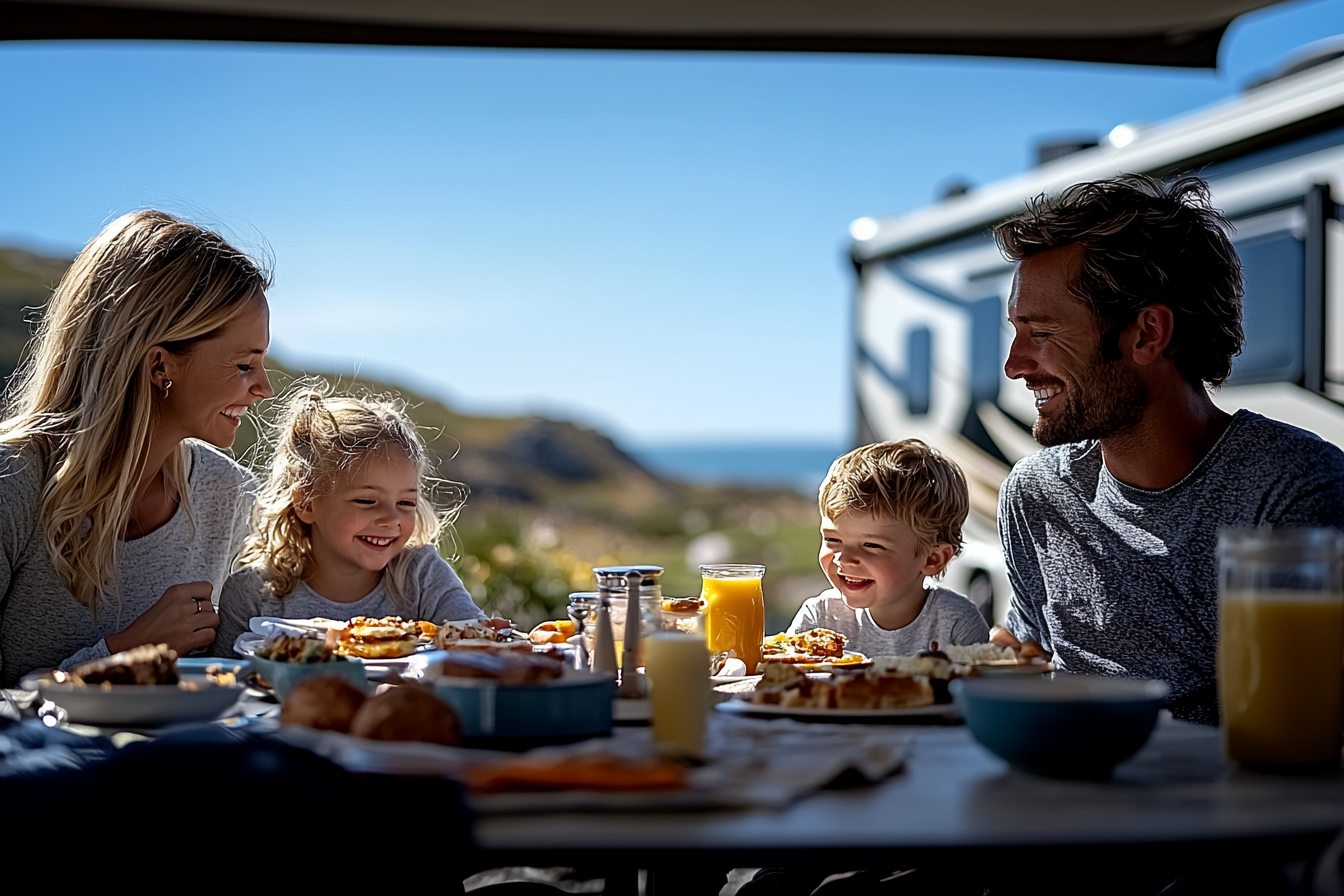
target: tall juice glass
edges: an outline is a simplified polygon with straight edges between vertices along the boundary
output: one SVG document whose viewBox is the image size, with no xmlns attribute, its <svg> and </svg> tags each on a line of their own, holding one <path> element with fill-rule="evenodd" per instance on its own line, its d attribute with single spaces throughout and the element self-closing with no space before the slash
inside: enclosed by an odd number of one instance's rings
<svg viewBox="0 0 1344 896">
<path fill-rule="evenodd" d="M 670 631 L 656 631 L 647 640 L 646 673 L 651 693 L 653 739 L 662 748 L 680 755 L 696 757 L 702 755 L 705 725 L 710 703 L 709 670 L 709 655 L 704 639 L 699 634 Z"/>
<path fill-rule="evenodd" d="M 732 650 L 746 665 L 749 673 L 755 673 L 762 659 L 762 643 L 764 636 L 764 607 L 762 583 L 765 567 L 760 565 L 733 564 L 699 566 L 703 582 L 702 599 L 704 603 L 707 640 L 710 653 L 720 653 Z"/>
<path fill-rule="evenodd" d="M 1225 751 L 1230 759 L 1253 766 L 1332 766 L 1339 763 L 1344 716 L 1344 536 L 1332 529 L 1245 529 L 1223 531 L 1219 538 L 1220 565 L 1218 687 Z"/>
</svg>

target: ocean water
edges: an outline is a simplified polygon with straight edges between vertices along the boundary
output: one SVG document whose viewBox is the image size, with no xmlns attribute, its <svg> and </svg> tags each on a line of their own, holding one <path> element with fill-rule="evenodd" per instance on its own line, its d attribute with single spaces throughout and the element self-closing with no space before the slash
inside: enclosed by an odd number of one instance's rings
<svg viewBox="0 0 1344 896">
<path fill-rule="evenodd" d="M 663 475 L 701 484 L 740 484 L 791 487 L 807 495 L 815 494 L 832 461 L 846 450 L 844 445 L 829 443 L 771 443 L 737 444 L 681 444 L 643 445 L 626 450 L 648 468 Z"/>
</svg>

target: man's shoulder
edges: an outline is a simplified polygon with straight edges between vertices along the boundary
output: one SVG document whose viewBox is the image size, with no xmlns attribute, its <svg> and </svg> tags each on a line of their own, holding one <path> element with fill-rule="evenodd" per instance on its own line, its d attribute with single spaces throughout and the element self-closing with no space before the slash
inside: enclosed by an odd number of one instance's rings
<svg viewBox="0 0 1344 896">
<path fill-rule="evenodd" d="M 1245 463 L 1268 463 L 1278 468 L 1282 468 L 1285 457 L 1313 460 L 1337 470 L 1344 470 L 1344 452 L 1336 445 L 1305 429 L 1244 409 L 1236 412 L 1229 433 L 1232 450 L 1230 460 Z"/>
<path fill-rule="evenodd" d="M 1004 483 L 1003 492 L 1017 499 L 1046 495 L 1050 492 L 1042 487 L 1081 477 L 1095 477 L 1100 469 L 1100 451 L 1097 441 L 1085 441 L 1049 447 L 1020 459 L 1012 468 Z"/>
</svg>

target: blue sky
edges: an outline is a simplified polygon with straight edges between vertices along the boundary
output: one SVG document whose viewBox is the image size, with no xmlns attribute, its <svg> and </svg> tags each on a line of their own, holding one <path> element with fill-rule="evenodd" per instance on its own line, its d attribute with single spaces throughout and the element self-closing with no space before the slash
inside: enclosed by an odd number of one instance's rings
<svg viewBox="0 0 1344 896">
<path fill-rule="evenodd" d="M 540 413 L 577 419 L 629 442 L 845 440 L 851 427 L 846 365 L 852 276 L 844 258 L 847 224 L 856 217 L 908 211 L 931 202 L 938 185 L 954 175 L 982 185 L 1028 168 L 1036 141 L 1060 134 L 1102 134 L 1125 121 L 1160 121 L 1228 97 L 1303 43 L 1344 32 L 1344 2 L 1287 3 L 1234 22 L 1217 72 L 1040 62 L 917 57 L 527 52 L 202 44 L 0 43 L 0 241 L 73 254 L 107 220 L 132 208 L 156 206 L 220 228 L 246 247 L 274 255 L 273 352 L 310 368 L 361 369 L 398 378 L 467 410 Z"/>
</svg>

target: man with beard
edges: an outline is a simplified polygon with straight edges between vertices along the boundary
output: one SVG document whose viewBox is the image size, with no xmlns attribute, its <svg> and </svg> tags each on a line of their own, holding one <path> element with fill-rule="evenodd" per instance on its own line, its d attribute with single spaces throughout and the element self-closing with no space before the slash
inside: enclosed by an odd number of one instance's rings
<svg viewBox="0 0 1344 896">
<path fill-rule="evenodd" d="M 992 633 L 998 644 L 1030 639 L 1043 643 L 1064 671 L 1163 679 L 1173 688 L 1169 706 L 1177 717 L 1216 725 L 1217 531 L 1226 526 L 1344 526 L 1344 451 L 1310 433 L 1241 409 L 1232 416 L 1214 406 L 1207 389 L 1224 383 L 1242 343 L 1240 262 L 1226 234 L 1231 225 L 1210 204 L 1207 184 L 1195 176 L 1164 183 L 1129 174 L 1112 180 L 1075 185 L 1053 200 L 1036 199 L 1024 213 L 998 226 L 995 236 L 1006 256 L 1020 263 L 1007 311 L 1015 334 L 1004 372 L 1034 392 L 1038 414 L 1033 436 L 1046 448 L 1016 465 L 1000 492 L 999 527 L 1015 597 L 1005 626 Z"/>
</svg>

